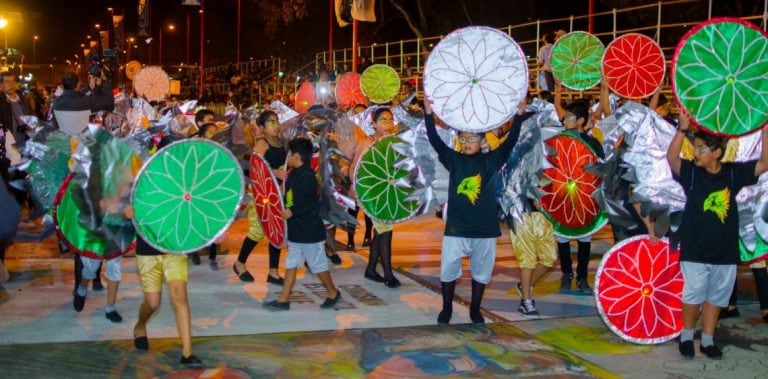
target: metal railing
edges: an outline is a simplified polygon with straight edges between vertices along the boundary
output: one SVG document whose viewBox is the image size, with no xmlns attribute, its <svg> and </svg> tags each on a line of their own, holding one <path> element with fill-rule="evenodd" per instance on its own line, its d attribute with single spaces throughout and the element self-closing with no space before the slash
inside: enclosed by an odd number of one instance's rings
<svg viewBox="0 0 768 379">
<path fill-rule="evenodd" d="M 668 0 L 592 14 L 596 31 L 592 32 L 606 44 L 620 35 L 628 33 L 638 33 L 647 35 L 658 42 L 668 59 L 672 57 L 677 42 L 690 27 L 713 17 L 728 16 L 712 14 L 713 0 Z M 403 78 L 419 80 L 425 61 L 431 50 L 443 37 L 443 35 L 375 44 L 357 47 L 357 56 L 365 56 L 372 63 L 383 63 L 398 70 Z M 551 32 L 560 29 L 568 31 L 587 30 L 590 15 L 582 15 L 555 19 L 540 20 L 514 25 L 508 25 L 498 29 L 505 32 L 519 44 L 528 58 L 531 90 L 537 91 L 538 83 L 535 79 L 538 71 L 537 56 L 544 31 Z M 273 69 L 267 84 L 260 81 L 255 90 L 260 98 L 265 93 L 287 93 L 296 89 L 296 75 L 306 70 L 314 64 L 315 73 L 326 67 L 342 72 L 349 71 L 352 59 L 352 48 L 344 48 L 317 53 L 315 60 L 294 71 L 287 73 L 281 78 L 276 75 L 285 67 L 284 62 L 276 58 L 232 64 L 238 68 L 252 67 L 259 62 L 272 62 Z M 764 0 L 763 14 L 756 14 L 742 18 L 760 25 L 765 31 L 768 26 L 768 0 Z M 707 5 L 705 13 L 704 6 L 695 19 L 681 20 L 679 15 L 686 14 L 684 7 L 690 7 L 696 4 Z M 630 19 L 634 17 L 643 21 L 635 24 L 642 25 L 628 28 L 620 27 L 619 19 Z M 229 69 L 229 65 L 206 68 L 206 73 L 214 74 Z M 225 84 L 205 86 L 226 90 Z"/>
</svg>

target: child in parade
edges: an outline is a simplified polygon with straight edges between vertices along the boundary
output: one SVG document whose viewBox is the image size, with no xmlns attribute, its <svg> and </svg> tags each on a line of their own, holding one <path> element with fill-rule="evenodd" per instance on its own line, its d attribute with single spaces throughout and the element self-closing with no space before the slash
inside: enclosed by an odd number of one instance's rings
<svg viewBox="0 0 768 379">
<path fill-rule="evenodd" d="M 484 322 L 480 307 L 486 285 L 490 282 L 496 254 L 496 238 L 501 235 L 498 220 L 499 206 L 496 200 L 496 189 L 491 180 L 505 161 L 518 139 L 525 109 L 525 100 L 521 101 L 508 137 L 497 149 L 487 153 L 481 153 L 481 147 L 485 141 L 483 133 L 462 132 L 458 135 L 462 151 L 454 151 L 440 139 L 435 126 L 435 121 L 429 101 L 425 100 L 425 120 L 429 142 L 438 154 L 439 160 L 450 173 L 447 218 L 442 245 L 441 260 L 441 289 L 443 300 L 443 306 L 437 320 L 439 324 L 449 324 L 452 314 L 452 304 L 456 283 L 461 276 L 461 259 L 466 256 L 470 258 L 470 267 L 472 278 L 472 297 L 470 307 L 470 317 L 473 323 L 479 324 Z"/>
<path fill-rule="evenodd" d="M 285 164 L 287 155 L 284 144 L 280 136 L 280 125 L 277 114 L 272 111 L 266 110 L 260 114 L 257 120 L 257 125 L 262 128 L 263 132 L 262 138 L 257 139 L 254 143 L 253 153 L 262 156 L 269 164 L 276 178 L 281 182 L 286 178 Z M 250 273 L 246 270 L 245 263 L 249 255 L 258 243 L 265 236 L 254 207 L 249 204 L 249 232 L 242 244 L 237 262 L 233 265 L 233 271 L 242 281 L 250 282 L 254 280 Z M 266 282 L 283 286 L 285 280 L 279 276 L 278 269 L 280 257 L 280 249 L 270 244 L 269 248 L 269 271 Z"/>
<path fill-rule="evenodd" d="M 727 140 L 701 131 L 695 133 L 693 142 L 694 148 L 694 160 L 684 160 L 680 156 L 683 141 L 689 130 L 690 121 L 684 112 L 680 117 L 678 130 L 667 151 L 667 159 L 674 178 L 683 188 L 686 198 L 681 227 L 680 265 L 684 280 L 683 295 L 683 328 L 680 338 L 679 351 L 684 358 L 691 359 L 695 356 L 693 336 L 696 322 L 701 309 L 702 328 L 700 352 L 713 359 L 722 359 L 722 351 L 714 344 L 713 337 L 721 308 L 728 305 L 740 257 L 739 251 L 738 214 L 736 195 L 742 187 L 757 184 L 758 177 L 768 169 L 768 127 L 762 130 L 762 151 L 760 159 L 746 162 L 721 163 Z"/>
<path fill-rule="evenodd" d="M 599 158 L 604 159 L 604 151 L 599 141 L 587 133 L 586 129 L 589 119 L 589 107 L 581 102 L 573 102 L 564 107 L 562 105 L 562 84 L 556 80 L 555 87 L 555 104 L 558 115 L 561 119 L 566 132 L 577 134 L 595 153 Z M 587 236 L 577 239 L 577 262 L 576 275 L 577 283 L 576 288 L 580 293 L 589 294 L 593 291 L 588 283 L 589 260 L 591 252 L 591 236 Z M 560 292 L 571 292 L 573 277 L 573 272 L 570 243 L 570 239 L 557 236 L 557 248 L 562 272 Z"/>
<path fill-rule="evenodd" d="M 369 260 L 364 275 L 365 278 L 373 281 L 382 283 L 391 288 L 396 288 L 401 285 L 400 281 L 393 275 L 392 266 L 391 248 L 392 234 L 392 225 L 377 222 L 373 222 L 373 238 L 370 244 L 370 251 Z M 391 111 L 387 107 L 382 107 L 375 110 L 372 115 L 373 126 L 375 131 L 373 135 L 359 143 L 357 149 L 353 162 L 353 170 L 365 150 L 377 139 L 388 135 L 394 131 L 394 117 Z M 376 270 L 376 266 L 381 263 L 384 275 L 380 275 Z"/>
<path fill-rule="evenodd" d="M 319 196 L 320 191 L 315 174 L 311 167 L 311 161 L 313 150 L 312 142 L 308 139 L 300 137 L 290 141 L 287 164 L 293 169 L 286 181 L 285 206 L 282 216 L 288 221 L 288 250 L 285 265 L 286 265 L 285 280 L 281 294 L 277 299 L 264 303 L 263 307 L 272 310 L 290 310 L 289 298 L 295 282 L 298 268 L 306 261 L 310 271 L 318 277 L 326 289 L 328 298 L 319 306 L 324 309 L 332 309 L 341 297 L 340 291 L 334 286 L 329 269 L 324 247 L 326 233 L 323 221 L 319 214 L 320 201 Z"/>
</svg>

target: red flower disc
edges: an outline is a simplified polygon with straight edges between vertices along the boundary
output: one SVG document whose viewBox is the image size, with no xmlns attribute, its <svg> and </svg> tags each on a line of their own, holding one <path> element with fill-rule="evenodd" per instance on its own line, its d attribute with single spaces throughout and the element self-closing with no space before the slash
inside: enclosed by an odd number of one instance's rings
<svg viewBox="0 0 768 379">
<path fill-rule="evenodd" d="M 597 162 L 597 156 L 587 144 L 579 137 L 570 133 L 562 133 L 554 137 L 547 139 L 546 143 L 555 153 L 547 157 L 553 167 L 544 170 L 544 174 L 549 183 L 541 188 L 546 193 L 541 199 L 542 209 L 553 224 L 556 235 L 575 238 L 592 234 L 604 225 L 607 219 L 593 195 L 602 182 L 602 179 L 586 171 L 584 167 Z"/>
<path fill-rule="evenodd" d="M 663 52 L 654 40 L 642 34 L 631 33 L 622 36 L 611 42 L 606 49 L 602 62 L 604 76 L 610 88 L 621 96 L 633 99 L 643 98 L 652 95 L 663 80 L 665 71 L 665 61 Z"/>
<path fill-rule="evenodd" d="M 340 105 L 345 109 L 351 108 L 358 104 L 368 105 L 368 99 L 363 93 L 360 86 L 360 75 L 353 72 L 349 72 L 341 75 L 336 85 L 336 99 L 339 105 Z"/>
<path fill-rule="evenodd" d="M 627 341 L 643 344 L 658 344 L 675 338 L 682 329 L 682 303 L 683 277 L 680 269 L 678 251 L 671 250 L 665 239 L 652 246 L 647 235 L 628 238 L 614 246 L 604 256 L 598 268 L 595 283 L 595 294 L 598 311 L 606 325 L 616 334 Z"/>
<path fill-rule="evenodd" d="M 304 82 L 299 88 L 296 94 L 295 100 L 295 104 L 294 108 L 298 113 L 303 114 L 307 112 L 311 106 L 315 105 L 316 99 L 316 95 L 314 86 L 309 82 Z"/>
<path fill-rule="evenodd" d="M 287 224 L 281 215 L 284 208 L 283 200 L 281 194 L 280 187 L 268 164 L 262 157 L 257 154 L 252 154 L 250 165 L 250 176 L 254 200 L 254 204 L 262 222 L 262 226 L 267 237 L 273 246 L 281 248 L 285 245 L 287 233 Z"/>
</svg>

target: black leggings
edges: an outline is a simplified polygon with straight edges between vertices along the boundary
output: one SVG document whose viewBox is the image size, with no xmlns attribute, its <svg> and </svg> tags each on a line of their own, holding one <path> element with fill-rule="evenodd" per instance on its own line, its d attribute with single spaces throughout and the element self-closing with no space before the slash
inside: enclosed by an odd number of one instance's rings
<svg viewBox="0 0 768 379">
<path fill-rule="evenodd" d="M 372 226 L 373 228 L 372 220 L 364 212 L 365 231 L 364 236 L 364 240 L 371 240 L 372 236 Z M 354 217 L 357 218 L 360 210 L 359 206 L 353 210 L 348 208 L 348 213 Z M 354 229 L 348 232 L 348 244 L 354 244 Z"/>
</svg>

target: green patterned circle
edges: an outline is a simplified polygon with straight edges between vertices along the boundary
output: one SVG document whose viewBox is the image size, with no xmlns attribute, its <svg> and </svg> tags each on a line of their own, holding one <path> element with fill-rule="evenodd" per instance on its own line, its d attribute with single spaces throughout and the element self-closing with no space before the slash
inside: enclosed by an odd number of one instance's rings
<svg viewBox="0 0 768 379">
<path fill-rule="evenodd" d="M 132 201 L 135 211 L 134 223 L 139 234 L 151 245 L 159 250 L 170 253 L 186 253 L 195 251 L 207 245 L 224 232 L 233 220 L 244 192 L 244 181 L 239 164 L 230 152 L 217 143 L 205 140 L 188 140 L 171 144 L 152 157 L 138 174 L 133 190 Z"/>
<path fill-rule="evenodd" d="M 383 64 L 377 64 L 371 66 L 364 71 L 361 77 L 360 85 L 363 92 L 371 102 L 381 104 L 390 102 L 400 91 L 400 79 L 396 71 L 392 68 Z"/>
<path fill-rule="evenodd" d="M 749 133 L 763 126 L 768 120 L 768 39 L 765 34 L 752 25 L 744 21 L 732 19 L 722 19 L 703 24 L 694 29 L 680 42 L 676 55 L 673 80 L 674 92 L 679 102 L 696 123 L 714 133 L 720 135 L 741 135 Z"/>
<path fill-rule="evenodd" d="M 574 90 L 584 90 L 592 88 L 600 83 L 602 73 L 601 68 L 601 63 L 605 48 L 600 40 L 593 35 L 582 31 L 577 31 L 564 35 L 553 45 L 551 53 L 551 65 L 554 76 L 558 78 L 564 86 Z"/>
<path fill-rule="evenodd" d="M 375 221 L 392 224 L 404 221 L 411 217 L 418 211 L 419 205 L 417 201 L 406 200 L 411 194 L 414 189 L 398 186 L 398 181 L 407 180 L 408 171 L 395 167 L 395 163 L 406 157 L 395 150 L 394 145 L 404 141 L 396 136 L 387 136 L 379 139 L 364 151 L 357 165 L 355 173 L 355 189 L 357 193 L 358 201 L 365 213 Z"/>
</svg>

